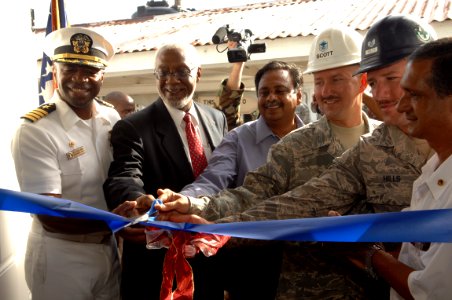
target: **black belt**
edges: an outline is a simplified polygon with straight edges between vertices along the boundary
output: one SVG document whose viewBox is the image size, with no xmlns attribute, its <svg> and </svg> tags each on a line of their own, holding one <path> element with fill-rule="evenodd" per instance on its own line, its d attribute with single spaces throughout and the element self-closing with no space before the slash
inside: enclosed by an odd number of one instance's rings
<svg viewBox="0 0 452 300">
<path fill-rule="evenodd" d="M 99 244 L 108 243 L 111 239 L 113 235 L 111 231 L 105 231 L 83 234 L 73 234 L 61 233 L 51 232 L 43 228 L 42 224 L 35 218 L 33 222 L 32 227 L 36 232 L 42 232 L 42 236 L 43 235 L 53 238 L 69 241 L 81 243 L 86 243 Z"/>
<path fill-rule="evenodd" d="M 106 233 L 101 233 L 79 234 L 71 234 L 55 233 L 47 231 L 44 228 L 43 231 L 46 236 L 58 239 L 75 242 L 82 243 L 86 243 L 101 244 L 109 242 L 112 236 L 112 232 Z"/>
</svg>

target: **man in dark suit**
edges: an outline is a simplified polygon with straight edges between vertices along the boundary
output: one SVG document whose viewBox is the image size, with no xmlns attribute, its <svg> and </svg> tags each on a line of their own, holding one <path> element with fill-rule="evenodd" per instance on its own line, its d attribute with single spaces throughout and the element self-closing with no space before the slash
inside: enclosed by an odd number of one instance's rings
<svg viewBox="0 0 452 300">
<path fill-rule="evenodd" d="M 104 189 L 109 209 L 113 209 L 125 201 L 147 198 L 152 199 L 150 195 L 157 196 L 157 189 L 166 187 L 178 191 L 195 179 L 197 159 L 193 159 L 190 154 L 190 138 L 186 137 L 184 115 L 189 113 L 194 124 L 194 129 L 201 137 L 205 156 L 207 160 L 214 149 L 220 142 L 227 131 L 226 117 L 219 111 L 194 102 L 193 95 L 201 74 L 199 58 L 194 47 L 190 45 L 168 44 L 159 49 L 156 55 L 155 72 L 160 98 L 146 108 L 131 115 L 114 126 L 111 135 L 114 159 L 109 170 L 109 176 L 104 185 Z M 124 239 L 122 262 L 122 282 L 121 287 L 123 299 L 158 299 L 162 280 L 162 270 L 163 260 L 166 250 L 147 250 L 145 244 L 144 227 L 122 229 L 121 235 Z M 206 279 L 216 278 L 204 266 L 204 261 L 210 259 L 199 255 L 190 261 L 194 270 L 196 288 L 194 298 L 203 299 L 223 298 L 223 291 L 215 297 L 204 290 Z M 214 268 L 214 264 L 209 263 L 209 268 Z"/>
</svg>

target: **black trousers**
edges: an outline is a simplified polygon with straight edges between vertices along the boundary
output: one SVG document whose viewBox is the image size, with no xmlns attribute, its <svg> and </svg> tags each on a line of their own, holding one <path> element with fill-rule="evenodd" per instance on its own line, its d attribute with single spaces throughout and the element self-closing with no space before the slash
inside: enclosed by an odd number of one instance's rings
<svg viewBox="0 0 452 300">
<path fill-rule="evenodd" d="M 260 241 L 244 239 L 233 239 L 216 253 L 220 265 L 223 278 L 224 288 L 228 293 L 231 300 L 241 300 L 250 299 L 271 300 L 275 299 L 278 285 L 281 268 L 283 244 L 278 241 Z"/>
</svg>

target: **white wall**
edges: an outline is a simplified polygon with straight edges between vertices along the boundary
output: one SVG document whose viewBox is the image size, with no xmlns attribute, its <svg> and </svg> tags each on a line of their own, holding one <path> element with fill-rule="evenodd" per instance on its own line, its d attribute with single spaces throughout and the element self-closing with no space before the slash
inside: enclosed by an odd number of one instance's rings
<svg viewBox="0 0 452 300">
<path fill-rule="evenodd" d="M 30 22 L 30 0 L 9 2 L 8 8 L 4 7 L 0 12 L 0 25 L 2 29 L 3 45 L 0 49 L 0 53 L 2 97 L 2 112 L 0 120 L 0 188 L 18 190 L 15 173 L 10 151 L 10 143 L 12 135 L 21 115 L 37 106 L 38 102 L 37 96 L 36 69 L 36 62 L 33 53 L 34 48 Z M 0 300 L 20 300 L 29 299 L 28 290 L 24 280 L 23 265 L 23 259 L 30 222 L 30 217 L 26 214 L 0 211 Z"/>
</svg>

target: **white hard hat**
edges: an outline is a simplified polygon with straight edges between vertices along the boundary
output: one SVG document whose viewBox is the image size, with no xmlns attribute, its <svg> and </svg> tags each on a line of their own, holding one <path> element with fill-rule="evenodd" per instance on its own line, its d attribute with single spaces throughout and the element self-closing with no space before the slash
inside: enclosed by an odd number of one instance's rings
<svg viewBox="0 0 452 300">
<path fill-rule="evenodd" d="M 363 38 L 359 33 L 349 27 L 341 25 L 335 25 L 337 26 L 327 28 L 319 33 L 315 38 L 311 46 L 307 68 L 304 74 L 316 72 L 359 63 L 361 59 L 361 46 Z"/>
</svg>

